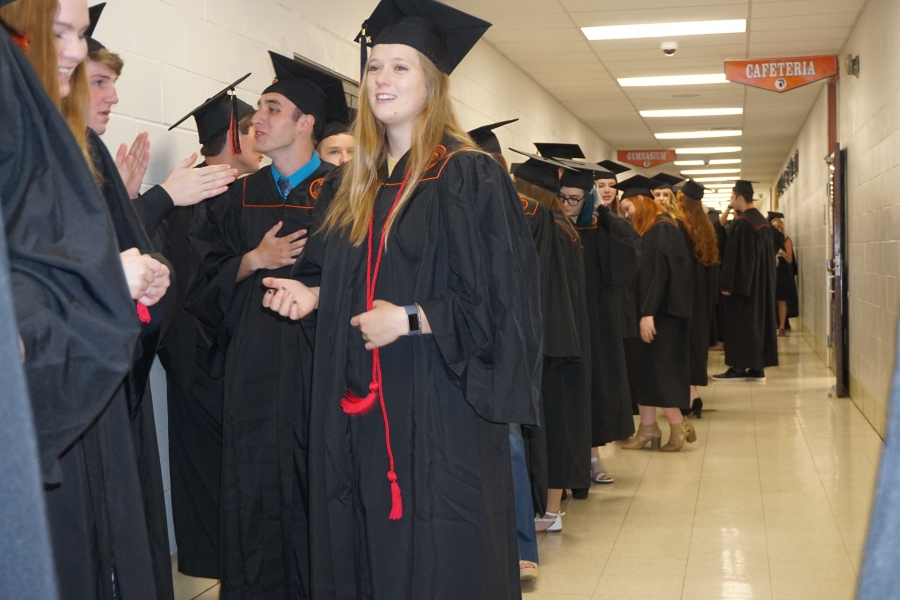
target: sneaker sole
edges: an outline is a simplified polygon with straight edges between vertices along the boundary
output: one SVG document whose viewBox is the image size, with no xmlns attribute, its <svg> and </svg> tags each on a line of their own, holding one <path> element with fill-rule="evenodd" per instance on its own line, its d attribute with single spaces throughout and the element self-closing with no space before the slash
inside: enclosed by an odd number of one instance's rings
<svg viewBox="0 0 900 600">
<path fill-rule="evenodd" d="M 743 377 L 733 377 L 719 378 L 714 376 L 711 378 L 715 381 L 726 382 L 736 382 L 751 381 L 755 381 L 755 378 Z"/>
</svg>

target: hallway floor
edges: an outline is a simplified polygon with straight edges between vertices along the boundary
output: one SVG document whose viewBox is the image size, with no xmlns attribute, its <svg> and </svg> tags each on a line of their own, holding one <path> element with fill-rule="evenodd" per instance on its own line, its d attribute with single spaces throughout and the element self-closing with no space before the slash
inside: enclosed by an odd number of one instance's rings
<svg viewBox="0 0 900 600">
<path fill-rule="evenodd" d="M 541 578 L 523 588 L 525 600 L 818 600 L 849 600 L 854 597 L 882 441 L 850 400 L 827 397 L 834 377 L 797 333 L 781 341 L 781 367 L 767 370 L 767 383 L 714 383 L 702 390 L 705 407 L 703 418 L 695 421 L 700 441 L 675 454 L 645 451 L 624 451 L 611 444 L 603 452 L 604 464 L 617 480 L 613 485 L 594 485 L 587 500 L 566 503 L 563 532 L 540 535 Z M 176 600 L 218 600 L 218 589 L 214 581 L 176 576 Z M 710 373 L 724 371 L 722 353 L 710 353 Z"/>
</svg>

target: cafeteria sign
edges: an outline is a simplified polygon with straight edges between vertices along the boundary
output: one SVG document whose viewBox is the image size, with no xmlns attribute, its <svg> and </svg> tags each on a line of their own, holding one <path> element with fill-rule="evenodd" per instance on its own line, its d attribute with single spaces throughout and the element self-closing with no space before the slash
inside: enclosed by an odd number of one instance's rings
<svg viewBox="0 0 900 600">
<path fill-rule="evenodd" d="M 725 74 L 728 81 L 778 92 L 785 92 L 836 75 L 838 71 L 837 55 L 751 60 L 725 60 Z"/>
<path fill-rule="evenodd" d="M 645 168 L 649 168 L 673 161 L 676 159 L 676 153 L 674 149 L 649 149 L 647 150 L 619 150 L 617 154 L 618 161 L 634 165 Z"/>
</svg>

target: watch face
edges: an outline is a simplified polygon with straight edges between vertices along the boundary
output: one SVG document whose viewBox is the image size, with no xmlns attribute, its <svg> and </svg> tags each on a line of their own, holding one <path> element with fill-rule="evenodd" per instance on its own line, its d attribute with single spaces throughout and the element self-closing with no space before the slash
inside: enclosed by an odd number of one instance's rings
<svg viewBox="0 0 900 600">
<path fill-rule="evenodd" d="M 411 334 L 420 332 L 419 331 L 418 317 L 417 312 L 414 311 L 412 314 L 408 314 L 409 330 Z"/>
</svg>

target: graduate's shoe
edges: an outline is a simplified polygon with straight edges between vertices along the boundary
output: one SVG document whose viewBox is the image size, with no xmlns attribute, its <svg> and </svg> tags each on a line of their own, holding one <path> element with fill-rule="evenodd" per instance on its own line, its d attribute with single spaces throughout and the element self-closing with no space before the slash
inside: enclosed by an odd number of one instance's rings
<svg viewBox="0 0 900 600">
<path fill-rule="evenodd" d="M 691 408 L 687 409 L 680 409 L 683 415 L 686 416 L 693 414 L 699 419 L 702 418 L 703 403 L 702 399 L 698 397 L 692 401 Z"/>
<path fill-rule="evenodd" d="M 740 370 L 730 367 L 726 372 L 718 374 L 712 376 L 712 379 L 716 381 L 744 381 L 748 380 L 747 371 L 745 370 Z"/>
<path fill-rule="evenodd" d="M 558 532 L 562 531 L 562 516 L 566 513 L 560 512 L 558 513 L 546 512 L 543 517 L 535 517 L 535 527 L 537 533 L 546 532 Z"/>
<path fill-rule="evenodd" d="M 670 437 L 666 444 L 659 449 L 663 452 L 675 452 L 681 450 L 685 442 L 692 443 L 697 442 L 697 436 L 693 424 L 685 417 L 682 422 L 675 424 L 670 423 Z"/>
<path fill-rule="evenodd" d="M 762 382 L 766 382 L 766 376 L 764 370 L 760 370 L 748 369 L 746 375 L 746 381 Z"/>
<path fill-rule="evenodd" d="M 592 466 L 591 477 L 593 482 L 600 484 L 610 484 L 614 482 L 613 476 L 606 472 L 602 463 L 598 457 L 592 457 L 591 460 Z"/>
<path fill-rule="evenodd" d="M 655 421 L 652 425 L 646 426 L 641 424 L 637 432 L 628 440 L 622 443 L 621 449 L 643 449 L 649 442 L 651 445 L 651 450 L 658 450 L 660 447 L 662 434 L 658 425 Z"/>
<path fill-rule="evenodd" d="M 584 500 L 588 498 L 589 492 L 589 488 L 572 488 L 572 495 L 573 499 L 580 500 Z"/>
<path fill-rule="evenodd" d="M 538 564 L 531 561 L 521 560 L 519 561 L 520 567 L 520 581 L 529 581 L 537 579 L 539 572 Z"/>
</svg>

